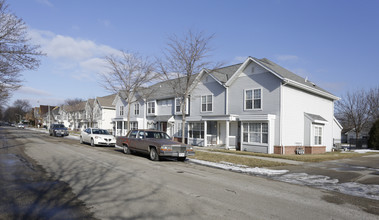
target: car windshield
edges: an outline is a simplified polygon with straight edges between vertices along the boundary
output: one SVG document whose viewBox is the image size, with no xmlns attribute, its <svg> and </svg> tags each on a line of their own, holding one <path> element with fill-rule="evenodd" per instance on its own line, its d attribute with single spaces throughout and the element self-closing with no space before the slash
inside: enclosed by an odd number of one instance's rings
<svg viewBox="0 0 379 220">
<path fill-rule="evenodd" d="M 166 133 L 162 132 L 146 131 L 145 134 L 146 138 L 164 139 L 170 139 L 170 138 Z"/>
<path fill-rule="evenodd" d="M 60 124 L 58 124 L 54 126 L 56 127 L 54 128 L 64 128 L 64 125 Z"/>
<path fill-rule="evenodd" d="M 95 134 L 100 134 L 109 135 L 109 132 L 107 130 L 99 129 L 92 129 L 92 133 Z"/>
</svg>

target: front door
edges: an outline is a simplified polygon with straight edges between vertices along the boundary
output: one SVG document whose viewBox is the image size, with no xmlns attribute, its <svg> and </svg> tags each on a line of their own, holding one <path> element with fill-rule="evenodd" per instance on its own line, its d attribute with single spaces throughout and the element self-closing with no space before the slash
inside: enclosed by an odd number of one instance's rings
<svg viewBox="0 0 379 220">
<path fill-rule="evenodd" d="M 216 145 L 217 143 L 217 121 L 208 121 L 207 124 L 207 144 L 210 145 Z"/>
<path fill-rule="evenodd" d="M 160 130 L 167 133 L 167 122 L 160 122 Z"/>
</svg>

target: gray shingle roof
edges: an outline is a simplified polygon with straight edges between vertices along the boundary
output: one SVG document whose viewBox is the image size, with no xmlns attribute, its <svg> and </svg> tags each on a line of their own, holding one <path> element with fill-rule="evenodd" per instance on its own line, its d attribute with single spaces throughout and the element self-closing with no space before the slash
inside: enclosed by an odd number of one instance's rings
<svg viewBox="0 0 379 220">
<path fill-rule="evenodd" d="M 330 94 L 332 94 L 325 90 L 311 82 L 296 74 L 291 72 L 288 70 L 271 61 L 266 58 L 261 59 L 253 58 L 255 60 L 269 69 L 278 74 L 284 78 L 286 78 L 302 84 L 319 90 Z"/>
<path fill-rule="evenodd" d="M 111 94 L 113 95 L 110 95 L 102 97 L 97 97 L 97 99 L 99 103 L 102 107 L 114 107 L 114 105 L 112 104 L 116 96 L 116 94 Z"/>
<path fill-rule="evenodd" d="M 210 71 L 210 75 L 211 74 L 218 80 L 223 83 L 226 83 L 232 76 L 238 70 L 242 64 L 243 63 L 238 63 L 240 64 L 236 64 L 229 66 L 216 69 Z"/>
<path fill-rule="evenodd" d="M 139 93 L 142 95 L 147 95 L 147 99 L 153 100 L 154 99 L 161 99 L 172 98 L 176 96 L 178 92 L 179 93 L 184 90 L 186 82 L 186 77 L 182 77 L 178 78 L 157 83 L 144 89 Z M 196 77 L 199 74 L 195 74 L 191 76 L 190 81 L 190 86 Z M 176 87 L 175 91 L 174 87 Z"/>
<path fill-rule="evenodd" d="M 327 120 L 322 117 L 323 116 L 307 113 L 304 114 L 306 115 L 313 121 L 322 121 L 327 122 Z"/>
</svg>

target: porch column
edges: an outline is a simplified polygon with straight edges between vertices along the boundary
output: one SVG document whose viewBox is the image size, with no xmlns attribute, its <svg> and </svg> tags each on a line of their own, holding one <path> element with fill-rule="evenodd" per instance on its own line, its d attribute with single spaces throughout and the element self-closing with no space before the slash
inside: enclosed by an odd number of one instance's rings
<svg viewBox="0 0 379 220">
<path fill-rule="evenodd" d="M 121 122 L 121 136 L 124 136 L 124 124 L 125 124 L 123 120 Z"/>
<path fill-rule="evenodd" d="M 204 147 L 207 147 L 207 121 L 204 121 L 204 141 L 203 144 L 204 142 Z"/>
<path fill-rule="evenodd" d="M 225 148 L 228 149 L 229 149 L 229 122 L 227 119 L 226 123 L 226 127 L 225 131 L 226 133 L 225 138 L 226 136 L 225 144 Z"/>
<path fill-rule="evenodd" d="M 115 133 L 114 131 L 115 136 L 118 136 L 117 129 L 117 125 L 118 123 L 117 122 L 119 121 L 115 120 Z"/>
</svg>

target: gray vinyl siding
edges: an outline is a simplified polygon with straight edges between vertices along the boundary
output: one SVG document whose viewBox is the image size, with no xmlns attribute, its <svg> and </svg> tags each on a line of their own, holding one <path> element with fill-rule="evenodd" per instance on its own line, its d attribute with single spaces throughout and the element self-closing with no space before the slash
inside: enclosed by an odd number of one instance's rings
<svg viewBox="0 0 379 220">
<path fill-rule="evenodd" d="M 245 69 L 230 87 L 229 90 L 229 114 L 242 115 L 264 115 L 271 114 L 276 116 L 275 123 L 275 141 L 274 145 L 279 145 L 280 139 L 279 140 L 280 126 L 280 94 L 281 80 L 279 79 L 271 73 L 254 63 L 252 63 L 245 68 Z M 244 93 L 246 89 L 261 89 L 261 110 L 244 110 Z"/>
<path fill-rule="evenodd" d="M 210 76 L 206 75 L 207 76 L 204 76 L 202 80 L 191 93 L 191 98 L 190 113 L 195 116 L 198 115 L 204 116 L 209 115 L 224 115 L 225 113 L 225 93 L 226 89 L 220 84 L 216 81 Z M 203 96 L 204 95 L 213 95 L 212 106 L 212 111 L 210 112 L 202 112 L 201 109 L 201 96 Z"/>
<path fill-rule="evenodd" d="M 164 99 L 162 100 L 157 100 L 157 115 L 173 115 L 173 111 L 174 109 L 173 107 L 174 103 L 174 99 Z"/>
</svg>

